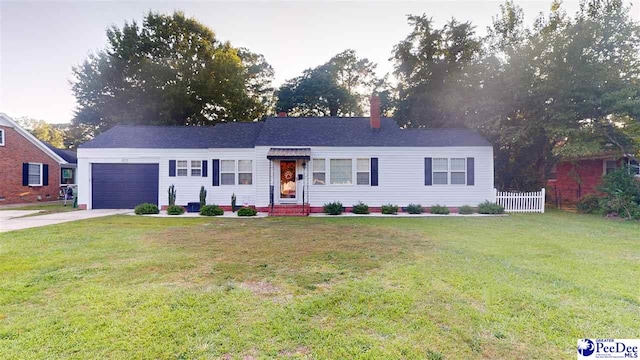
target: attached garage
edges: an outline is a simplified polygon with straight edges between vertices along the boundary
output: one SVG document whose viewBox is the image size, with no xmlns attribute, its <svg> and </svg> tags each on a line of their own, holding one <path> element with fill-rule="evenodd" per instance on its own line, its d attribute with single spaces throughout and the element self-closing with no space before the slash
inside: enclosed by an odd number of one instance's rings
<svg viewBox="0 0 640 360">
<path fill-rule="evenodd" d="M 101 163 L 94 163 L 91 165 L 92 191 L 92 209 L 132 209 L 137 205 L 143 203 L 149 203 L 158 204 L 159 178 L 159 164 L 123 164 Z"/>
</svg>

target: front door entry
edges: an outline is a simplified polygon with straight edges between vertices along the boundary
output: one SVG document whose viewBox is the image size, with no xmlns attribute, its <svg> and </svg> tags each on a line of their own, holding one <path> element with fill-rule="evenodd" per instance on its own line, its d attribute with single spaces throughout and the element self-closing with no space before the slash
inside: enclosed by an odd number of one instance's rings
<svg viewBox="0 0 640 360">
<path fill-rule="evenodd" d="M 280 160 L 280 199 L 296 199 L 296 160 Z"/>
</svg>

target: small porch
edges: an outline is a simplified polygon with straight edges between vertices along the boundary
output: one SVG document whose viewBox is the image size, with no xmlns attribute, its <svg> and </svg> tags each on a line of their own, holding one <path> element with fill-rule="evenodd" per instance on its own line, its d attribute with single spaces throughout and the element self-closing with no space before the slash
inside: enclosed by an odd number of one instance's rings
<svg viewBox="0 0 640 360">
<path fill-rule="evenodd" d="M 267 158 L 269 162 L 269 214 L 273 216 L 307 216 L 309 213 L 309 192 L 308 167 L 310 160 L 311 148 L 272 148 L 268 151 Z"/>
</svg>

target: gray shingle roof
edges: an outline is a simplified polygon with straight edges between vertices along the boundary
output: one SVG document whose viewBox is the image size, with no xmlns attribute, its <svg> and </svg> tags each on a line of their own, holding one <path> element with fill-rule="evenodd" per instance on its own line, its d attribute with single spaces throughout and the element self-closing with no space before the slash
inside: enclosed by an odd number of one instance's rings
<svg viewBox="0 0 640 360">
<path fill-rule="evenodd" d="M 43 141 L 43 142 L 47 147 L 53 151 L 59 156 L 66 161 L 71 164 L 76 164 L 77 162 L 77 156 L 76 152 L 69 150 L 65 150 L 57 148 L 47 142 Z"/>
<path fill-rule="evenodd" d="M 375 131 L 371 130 L 368 117 L 341 118 L 337 117 L 323 117 L 321 118 L 267 118 L 264 122 L 244 123 L 225 123 L 210 127 L 140 126 L 116 126 L 81 146 L 83 148 L 249 148 L 256 146 L 338 146 L 342 147 L 365 146 L 400 147 L 475 146 L 492 146 L 476 132 L 466 129 L 416 129 L 404 130 L 399 128 L 392 118 L 381 118 L 381 128 Z"/>
</svg>

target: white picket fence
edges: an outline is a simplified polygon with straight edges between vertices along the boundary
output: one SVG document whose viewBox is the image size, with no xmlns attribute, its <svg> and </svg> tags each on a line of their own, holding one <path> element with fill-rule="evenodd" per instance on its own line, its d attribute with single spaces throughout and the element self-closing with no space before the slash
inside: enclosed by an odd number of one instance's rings
<svg viewBox="0 0 640 360">
<path fill-rule="evenodd" d="M 494 188 L 496 195 L 495 202 L 505 208 L 505 212 L 544 213 L 545 209 L 545 190 L 543 187 L 539 192 L 501 192 Z"/>
</svg>

